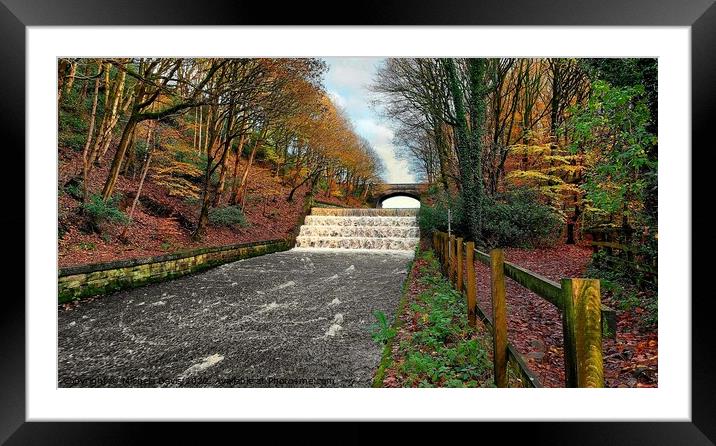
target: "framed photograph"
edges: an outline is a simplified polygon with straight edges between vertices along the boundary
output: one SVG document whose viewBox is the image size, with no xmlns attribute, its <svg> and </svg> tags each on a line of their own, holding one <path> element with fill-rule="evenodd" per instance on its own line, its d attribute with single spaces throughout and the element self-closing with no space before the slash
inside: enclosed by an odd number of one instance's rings
<svg viewBox="0 0 716 446">
<path fill-rule="evenodd" d="M 24 147 L 24 178 L 13 180 L 25 190 L 25 301 L 8 294 L 1 313 L 0 440 L 12 444 L 128 442 L 150 430 L 185 441 L 191 429 L 155 421 L 475 421 L 497 433 L 509 422 L 511 439 L 554 444 L 713 444 L 716 434 L 708 298 L 693 299 L 692 278 L 706 267 L 692 259 L 692 214 L 708 212 L 691 198 L 710 187 L 692 188 L 692 147 L 705 144 L 714 102 L 716 9 L 712 1 L 502 2 L 479 4 L 462 1 L 364 4 L 348 15 L 328 9 L 316 17 L 304 6 L 221 1 L 214 4 L 0 0 L 3 61 L 0 86 L 7 147 Z M 345 429 L 355 438 L 371 442 L 371 429 L 360 423 Z"/>
</svg>

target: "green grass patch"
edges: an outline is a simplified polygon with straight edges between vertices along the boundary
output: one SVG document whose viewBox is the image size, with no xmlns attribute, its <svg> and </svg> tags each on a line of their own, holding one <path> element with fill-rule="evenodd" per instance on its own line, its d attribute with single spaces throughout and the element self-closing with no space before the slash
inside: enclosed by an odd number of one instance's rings
<svg viewBox="0 0 716 446">
<path fill-rule="evenodd" d="M 489 354 L 489 335 L 480 328 L 469 327 L 467 316 L 467 306 L 464 297 L 451 288 L 450 284 L 441 274 L 439 264 L 432 251 L 418 251 L 416 255 L 418 266 L 412 269 L 404 287 L 403 297 L 398 314 L 412 323 L 404 327 L 395 323 L 392 328 L 397 332 L 392 334 L 380 321 L 374 326 L 374 340 L 385 344 L 383 360 L 374 381 L 374 386 L 381 386 L 389 371 L 397 377 L 401 385 L 408 387 L 493 387 L 492 366 Z M 416 295 L 410 294 L 411 284 L 417 285 L 420 292 Z M 394 352 L 393 346 L 397 340 L 398 344 Z M 396 316 L 396 321 L 401 321 L 400 316 Z"/>
<path fill-rule="evenodd" d="M 91 251 L 96 249 L 96 244 L 93 242 L 81 242 L 77 245 L 80 250 Z"/>
<path fill-rule="evenodd" d="M 386 371 L 393 363 L 392 352 L 392 347 L 395 337 L 394 335 L 388 338 L 384 343 L 383 349 L 380 362 L 372 383 L 372 387 L 377 388 L 382 387 Z M 391 328 L 396 335 L 401 322 L 399 317 L 405 310 L 409 296 L 409 285 L 414 277 L 412 273 L 414 261 L 409 262 L 407 267 L 408 275 L 406 279 L 403 283 L 401 298 L 397 309 L 395 318 Z M 417 258 L 419 251 L 419 247 L 416 247 L 416 253 L 413 259 Z M 374 336 L 373 332 L 372 335 L 374 341 L 378 342 Z"/>
</svg>

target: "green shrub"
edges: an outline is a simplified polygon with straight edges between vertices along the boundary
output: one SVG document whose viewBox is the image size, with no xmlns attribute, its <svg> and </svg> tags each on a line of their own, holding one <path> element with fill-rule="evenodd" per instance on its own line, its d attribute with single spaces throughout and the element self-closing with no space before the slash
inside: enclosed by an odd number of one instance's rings
<svg viewBox="0 0 716 446">
<path fill-rule="evenodd" d="M 81 180 L 77 181 L 73 181 L 64 186 L 64 191 L 75 199 L 79 200 L 83 200 L 83 188 L 82 183 L 84 183 Z"/>
<path fill-rule="evenodd" d="M 454 232 L 462 232 L 465 227 L 462 200 L 459 196 L 453 197 L 444 192 L 439 192 L 433 206 L 420 206 L 418 213 L 418 223 L 422 234 L 429 234 L 432 230 L 447 231 L 448 227 L 448 208 L 451 212 L 451 230 Z"/>
<path fill-rule="evenodd" d="M 209 220 L 212 224 L 222 226 L 236 226 L 245 227 L 249 225 L 243 212 L 240 206 L 227 206 L 223 207 L 212 208 L 209 212 Z"/>
<path fill-rule="evenodd" d="M 489 247 L 509 247 L 532 248 L 550 246 L 556 243 L 560 235 L 563 222 L 561 217 L 549 206 L 540 202 L 537 192 L 524 188 L 518 188 L 498 195 L 494 197 L 486 197 L 483 202 L 482 210 L 484 243 Z"/>
<path fill-rule="evenodd" d="M 82 210 L 89 218 L 95 229 L 98 230 L 100 225 L 106 222 L 113 222 L 124 223 L 128 222 L 128 217 L 116 206 L 121 198 L 117 195 L 113 196 L 106 202 L 102 199 L 100 195 L 94 194 L 91 197 L 89 202 L 82 205 Z"/>
<path fill-rule="evenodd" d="M 196 197 L 186 197 L 185 196 L 184 201 L 187 205 L 193 206 L 197 206 L 201 205 L 201 201 L 200 198 Z"/>
<path fill-rule="evenodd" d="M 256 157 L 258 159 L 270 162 L 274 164 L 278 162 L 280 158 L 278 152 L 277 154 L 276 148 L 266 144 L 262 144 L 257 150 Z"/>
<path fill-rule="evenodd" d="M 72 149 L 77 152 L 83 151 L 86 141 L 86 134 L 66 132 L 63 132 L 58 134 L 58 142 L 59 146 Z"/>
<path fill-rule="evenodd" d="M 606 299 L 620 311 L 632 311 L 638 308 L 642 312 L 637 315 L 638 327 L 643 330 L 653 330 L 658 322 L 658 301 L 656 285 L 652 283 L 643 283 L 639 285 L 634 283 L 633 272 L 611 266 L 604 260 L 607 256 L 605 251 L 600 251 L 592 255 L 591 261 L 586 268 L 585 276 L 599 279 L 602 299 Z"/>
<path fill-rule="evenodd" d="M 58 144 L 62 147 L 70 148 L 76 151 L 82 151 L 86 141 L 88 129 L 88 119 L 74 109 L 78 100 L 76 93 L 67 97 L 63 101 L 63 107 L 60 107 L 58 123 Z M 64 106 L 72 108 L 67 111 Z"/>
<path fill-rule="evenodd" d="M 59 121 L 58 130 L 61 132 L 65 131 L 69 132 L 78 133 L 85 133 L 88 129 L 88 123 L 85 118 L 79 113 L 61 110 L 59 114 Z"/>
<path fill-rule="evenodd" d="M 323 191 L 327 191 L 328 189 L 328 183 L 326 179 L 322 176 L 321 176 L 316 183 L 316 186 L 318 190 Z"/>
<path fill-rule="evenodd" d="M 205 172 L 207 167 L 208 159 L 207 155 L 204 151 L 198 152 L 200 153 L 190 151 L 178 150 L 174 150 L 172 156 L 174 160 L 179 163 L 186 163 L 192 166 L 201 173 L 201 177 L 203 178 L 203 172 Z M 168 148 L 172 146 L 167 145 Z"/>
<path fill-rule="evenodd" d="M 79 83 L 76 82 L 71 90 L 63 94 L 61 103 L 60 104 L 60 112 L 66 112 L 64 113 L 72 112 L 78 108 L 81 104 L 79 92 L 77 88 Z"/>
<path fill-rule="evenodd" d="M 483 239 L 477 243 L 491 247 L 512 247 L 533 248 L 553 245 L 559 237 L 563 223 L 562 218 L 549 206 L 540 202 L 537 192 L 524 188 L 517 188 L 493 197 L 484 197 L 481 208 L 483 225 Z M 448 209 L 451 210 L 452 217 L 451 228 L 454 234 L 467 234 L 467 224 L 464 213 L 462 199 L 459 195 L 454 197 L 444 192 L 439 192 L 433 206 L 421 206 L 418 213 L 418 223 L 422 234 L 428 234 L 434 230 L 446 232 L 448 228 Z"/>
</svg>

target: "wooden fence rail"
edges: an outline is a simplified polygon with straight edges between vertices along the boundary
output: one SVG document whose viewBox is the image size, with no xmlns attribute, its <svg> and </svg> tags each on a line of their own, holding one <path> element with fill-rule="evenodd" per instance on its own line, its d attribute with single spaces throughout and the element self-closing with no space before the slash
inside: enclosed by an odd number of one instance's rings
<svg viewBox="0 0 716 446">
<path fill-rule="evenodd" d="M 540 383 L 526 365 L 521 356 L 508 341 L 507 325 L 505 276 L 556 306 L 562 316 L 565 359 L 565 378 L 567 387 L 603 387 L 602 337 L 616 335 L 616 319 L 614 310 L 602 305 L 598 279 L 567 278 L 557 283 L 504 260 L 504 252 L 500 249 L 494 249 L 488 254 L 474 248 L 474 242 L 465 242 L 460 238 L 436 231 L 433 235 L 433 247 L 439 258 L 443 270 L 452 285 L 467 298 L 469 324 L 474 325 L 478 316 L 491 329 L 493 336 L 493 355 L 495 383 L 498 387 L 507 387 L 507 363 L 512 360 L 518 366 L 526 383 L 533 387 L 540 387 Z M 489 318 L 477 303 L 477 290 L 474 266 L 474 259 L 489 267 L 492 310 L 493 318 Z M 463 275 L 463 260 L 467 273 Z"/>
</svg>

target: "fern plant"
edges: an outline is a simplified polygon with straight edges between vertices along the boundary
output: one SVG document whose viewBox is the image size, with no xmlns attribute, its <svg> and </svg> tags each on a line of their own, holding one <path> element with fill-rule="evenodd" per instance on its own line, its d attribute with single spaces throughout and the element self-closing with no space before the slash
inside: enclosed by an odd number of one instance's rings
<svg viewBox="0 0 716 446">
<path fill-rule="evenodd" d="M 396 330 L 390 326 L 387 316 L 381 311 L 377 310 L 373 313 L 378 322 L 370 326 L 372 331 L 371 336 L 372 340 L 379 344 L 385 344 L 396 335 Z"/>
<path fill-rule="evenodd" d="M 89 202 L 82 205 L 83 212 L 89 217 L 93 224 L 97 227 L 103 223 L 107 222 L 128 223 L 128 218 L 118 207 L 118 203 L 120 198 L 117 194 L 106 201 L 102 200 L 101 196 L 94 193 L 91 197 Z"/>
</svg>

